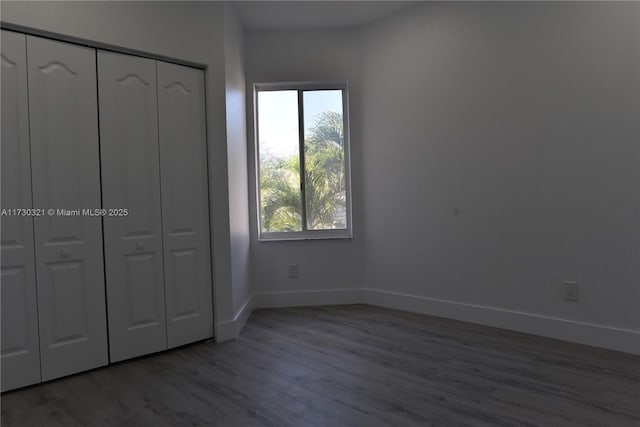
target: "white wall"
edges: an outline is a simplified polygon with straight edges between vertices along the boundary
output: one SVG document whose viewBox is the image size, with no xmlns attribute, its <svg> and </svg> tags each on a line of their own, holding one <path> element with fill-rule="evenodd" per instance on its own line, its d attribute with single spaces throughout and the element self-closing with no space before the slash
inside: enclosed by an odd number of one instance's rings
<svg viewBox="0 0 640 427">
<path fill-rule="evenodd" d="M 640 332 L 640 93 L 639 82 L 640 3 L 521 3 L 452 3 L 422 4 L 363 30 L 362 135 L 362 163 L 363 171 L 365 254 L 365 286 L 386 291 L 531 314 L 568 320 L 633 331 Z M 562 281 L 579 282 L 579 302 L 563 301 Z M 537 332 L 554 336 L 558 322 Z"/>
<path fill-rule="evenodd" d="M 207 122 L 210 176 L 211 206 L 213 238 L 212 251 L 214 266 L 214 314 L 216 321 L 216 335 L 218 339 L 229 338 L 229 333 L 219 327 L 234 317 L 231 274 L 229 211 L 225 109 L 224 18 L 222 3 L 212 2 L 48 2 L 22 2 L 2 1 L 0 8 L 2 22 L 43 30 L 56 34 L 164 56 L 200 64 L 206 66 L 207 101 Z"/>
<path fill-rule="evenodd" d="M 230 220 L 232 283 L 234 315 L 237 316 L 251 295 L 249 255 L 250 249 L 247 167 L 247 148 L 244 57 L 244 42 L 243 29 L 232 7 L 226 3 L 224 10 L 225 71 L 226 101 L 227 150 L 229 185 L 229 212 Z"/>
<path fill-rule="evenodd" d="M 362 280 L 361 256 L 364 239 L 363 227 L 361 163 L 362 149 L 360 134 L 360 93 L 359 76 L 360 52 L 355 31 L 340 30 L 322 31 L 255 31 L 246 33 L 247 89 L 250 168 L 249 167 L 252 279 L 255 293 L 309 291 L 333 289 L 343 290 L 360 287 Z M 328 80 L 349 81 L 351 112 L 350 120 L 351 126 L 352 182 L 353 195 L 352 208 L 354 238 L 346 240 L 257 242 L 257 206 L 255 192 L 255 182 L 253 116 L 253 83 L 261 82 L 310 81 L 324 81 Z M 287 264 L 299 264 L 300 277 L 296 279 L 287 278 Z M 297 300 L 280 300 L 293 303 Z"/>
</svg>

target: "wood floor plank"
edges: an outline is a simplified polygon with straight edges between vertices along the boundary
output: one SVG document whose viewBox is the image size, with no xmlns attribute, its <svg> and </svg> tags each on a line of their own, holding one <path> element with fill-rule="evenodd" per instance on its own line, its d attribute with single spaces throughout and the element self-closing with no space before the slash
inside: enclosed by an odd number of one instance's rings
<svg viewBox="0 0 640 427">
<path fill-rule="evenodd" d="M 202 342 L 1 395 L 1 426 L 228 426 L 232 427 L 419 426 L 640 426 L 640 357 L 632 355 L 457 321 L 363 305 L 255 309 L 238 340 L 224 343 Z"/>
</svg>

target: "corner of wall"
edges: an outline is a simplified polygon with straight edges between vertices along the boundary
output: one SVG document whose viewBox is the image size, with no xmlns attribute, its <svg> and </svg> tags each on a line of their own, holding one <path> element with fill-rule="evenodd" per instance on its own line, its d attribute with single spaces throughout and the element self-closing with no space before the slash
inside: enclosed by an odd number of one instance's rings
<svg viewBox="0 0 640 427">
<path fill-rule="evenodd" d="M 224 63 L 225 105 L 225 127 L 227 162 L 230 240 L 232 309 L 233 313 L 245 306 L 251 294 L 250 271 L 249 259 L 250 255 L 248 204 L 245 95 L 244 37 L 242 26 L 230 4 L 224 3 Z"/>
</svg>

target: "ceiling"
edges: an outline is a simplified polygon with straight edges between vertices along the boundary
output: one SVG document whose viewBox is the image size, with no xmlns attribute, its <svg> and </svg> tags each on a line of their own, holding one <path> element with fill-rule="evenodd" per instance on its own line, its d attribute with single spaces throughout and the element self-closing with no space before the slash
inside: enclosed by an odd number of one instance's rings
<svg viewBox="0 0 640 427">
<path fill-rule="evenodd" d="M 233 5 L 246 30 L 256 30 L 315 29 L 326 28 L 342 28 L 357 27 L 371 22 L 404 9 L 415 3 L 415 1 L 272 1 L 265 0 L 261 1 L 234 1 Z"/>
</svg>

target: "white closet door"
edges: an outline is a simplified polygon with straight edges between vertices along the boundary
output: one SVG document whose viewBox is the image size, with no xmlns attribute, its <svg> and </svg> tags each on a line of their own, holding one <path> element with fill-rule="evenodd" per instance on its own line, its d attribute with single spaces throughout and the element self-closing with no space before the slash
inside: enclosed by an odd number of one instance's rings
<svg viewBox="0 0 640 427">
<path fill-rule="evenodd" d="M 28 71 L 33 200 L 34 206 L 55 209 L 95 209 L 101 206 L 95 55 L 94 49 L 27 36 Z M 35 218 L 36 265 L 42 378 L 46 380 L 94 368 L 108 363 L 107 346 L 104 277 L 102 252 L 102 221 L 100 217 L 56 216 Z"/>
<path fill-rule="evenodd" d="M 110 354 L 112 362 L 167 349 L 163 264 L 158 135 L 156 70 L 156 61 L 127 55 L 98 51 L 98 62 L 103 200 L 105 208 L 128 208 L 128 216 L 108 216 L 104 218 L 106 278 L 108 307 Z"/>
<path fill-rule="evenodd" d="M 204 76 L 202 70 L 157 61 L 160 141 L 160 158 L 166 299 L 167 313 L 167 333 L 169 347 L 173 347 L 213 336 L 212 287 L 210 264 L 209 228 L 204 89 Z"/>
<path fill-rule="evenodd" d="M 4 215 L 1 220 L 0 265 L 1 277 L 0 281 L 1 317 L 1 365 L 2 369 L 1 384 L 3 391 L 40 382 L 40 363 L 38 334 L 33 229 L 33 222 L 30 216 Z M 24 35 L 2 30 L 1 68 L 2 94 L 1 134 L 2 142 L 0 146 L 2 193 L 2 209 L 32 208 L 29 134 L 26 53 L 26 39 Z"/>
</svg>

